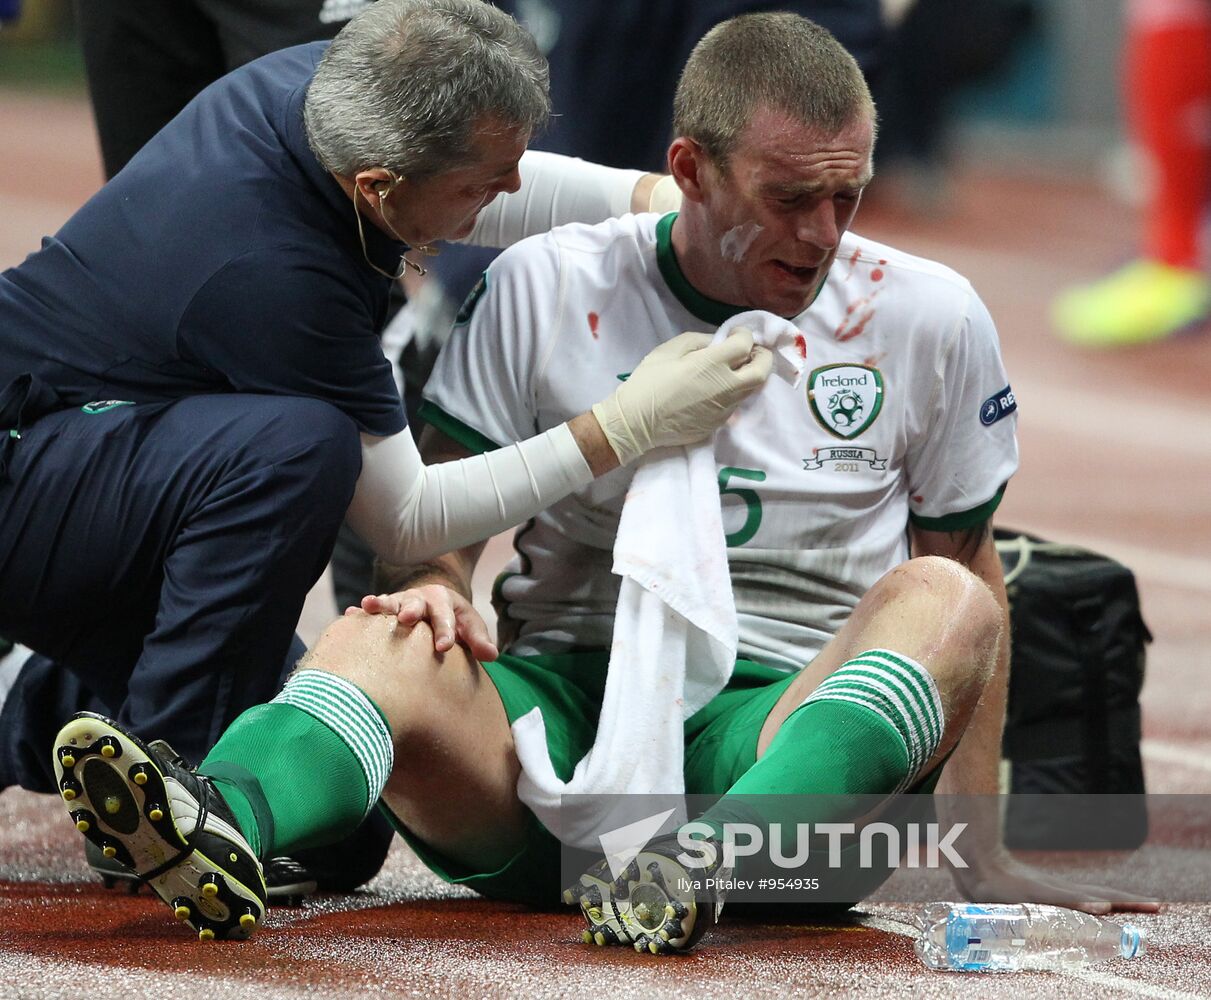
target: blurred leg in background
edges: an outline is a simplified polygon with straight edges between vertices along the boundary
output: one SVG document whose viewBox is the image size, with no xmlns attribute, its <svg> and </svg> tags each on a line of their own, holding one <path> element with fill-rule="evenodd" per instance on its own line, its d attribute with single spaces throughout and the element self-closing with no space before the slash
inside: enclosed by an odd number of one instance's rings
<svg viewBox="0 0 1211 1000">
<path fill-rule="evenodd" d="M 112 176 L 204 87 L 236 67 L 277 49 L 333 36 L 355 12 L 366 6 L 371 0 L 243 0 L 76 0 L 76 15 L 90 93 L 107 178 Z"/>
<path fill-rule="evenodd" d="M 1055 303 L 1054 320 L 1063 338 L 1075 344 L 1096 347 L 1141 344 L 1157 340 L 1204 322 L 1211 313 L 1211 281 L 1204 256 L 1203 231 L 1211 190 L 1211 0 L 1129 0 L 1124 67 L 1126 117 L 1131 137 L 1146 157 L 1148 190 L 1139 258 L 1100 281 L 1065 292 Z"/>
</svg>

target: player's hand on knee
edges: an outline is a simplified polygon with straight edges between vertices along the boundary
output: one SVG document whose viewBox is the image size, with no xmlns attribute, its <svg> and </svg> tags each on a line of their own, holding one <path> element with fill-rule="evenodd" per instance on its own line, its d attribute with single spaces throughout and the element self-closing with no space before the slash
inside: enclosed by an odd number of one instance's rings
<svg viewBox="0 0 1211 1000">
<path fill-rule="evenodd" d="M 369 614 L 394 615 L 401 624 L 411 627 L 422 621 L 427 621 L 433 633 L 435 651 L 442 654 L 460 642 L 480 661 L 494 661 L 499 654 L 482 617 L 469 601 L 459 593 L 441 584 L 428 584 L 389 594 L 373 595 L 363 597 L 360 611 Z"/>
<path fill-rule="evenodd" d="M 730 416 L 745 398 L 764 384 L 772 369 L 772 354 L 754 343 L 751 331 L 740 327 L 717 345 L 710 334 L 686 332 L 651 350 L 625 382 L 609 397 L 593 407 L 593 412 L 610 444 L 622 464 L 630 463 L 653 448 L 684 445 L 704 440 Z"/>
</svg>

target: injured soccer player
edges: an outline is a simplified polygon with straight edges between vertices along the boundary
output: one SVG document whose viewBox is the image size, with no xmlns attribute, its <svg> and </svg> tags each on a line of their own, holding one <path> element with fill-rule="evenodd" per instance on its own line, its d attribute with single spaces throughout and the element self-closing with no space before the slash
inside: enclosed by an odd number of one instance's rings
<svg viewBox="0 0 1211 1000">
<path fill-rule="evenodd" d="M 952 270 L 849 232 L 871 169 L 876 114 L 859 68 L 830 34 L 795 14 L 750 14 L 720 24 L 692 52 L 677 90 L 669 170 L 684 199 L 680 212 L 564 227 L 503 252 L 466 303 L 427 390 L 426 461 L 492 453 L 593 409 L 620 466 L 536 515 L 515 534 L 516 559 L 498 583 L 499 653 L 470 604 L 470 581 L 481 543 L 394 573 L 384 590 L 332 624 L 273 701 L 243 714 L 192 772 L 99 717 L 79 716 L 64 727 L 54 749 L 57 767 L 95 807 L 77 823 L 100 823 L 106 839 L 201 936 L 247 936 L 262 919 L 259 859 L 338 840 L 378 805 L 433 872 L 492 898 L 550 905 L 562 897 L 559 833 L 580 844 L 607 830 L 562 823 L 558 804 L 566 792 L 707 793 L 718 801 L 692 820 L 713 874 L 725 875 L 719 852 L 729 821 L 752 817 L 752 797 L 778 796 L 781 828 L 835 819 L 813 803 L 934 790 L 995 794 L 1008 665 L 1005 593 L 990 520 L 1017 465 L 1014 410 L 992 320 L 969 283 Z M 803 378 L 771 378 L 705 446 L 657 450 L 648 458 L 615 407 L 593 404 L 712 337 L 678 332 L 740 325 L 749 327 L 706 349 L 746 357 L 754 335 L 797 363 Z M 690 948 L 715 921 L 722 898 L 676 894 L 679 847 L 658 839 L 618 878 L 597 864 L 567 894 L 585 913 L 584 939 L 660 952 Z M 1101 890 L 1039 882 L 992 848 L 955 873 L 961 892 L 1042 901 L 1117 900 Z"/>
</svg>

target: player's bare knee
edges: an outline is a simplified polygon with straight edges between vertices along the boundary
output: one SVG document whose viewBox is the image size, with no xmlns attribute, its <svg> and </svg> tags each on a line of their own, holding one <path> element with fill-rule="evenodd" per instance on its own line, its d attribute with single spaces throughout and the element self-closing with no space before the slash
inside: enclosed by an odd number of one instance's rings
<svg viewBox="0 0 1211 1000">
<path fill-rule="evenodd" d="M 407 627 L 390 615 L 359 614 L 345 615 L 330 623 L 313 648 L 300 662 L 298 669 L 315 668 L 337 674 L 357 685 L 382 711 L 398 741 L 402 732 L 409 728 L 411 718 L 424 713 L 428 681 L 426 667 L 435 657 L 432 631 L 426 622 Z"/>
<path fill-rule="evenodd" d="M 901 564 L 888 575 L 896 580 L 896 587 L 913 592 L 914 603 L 927 605 L 931 613 L 926 620 L 964 646 L 982 646 L 995 643 L 1001 624 L 1001 611 L 990 588 L 969 569 L 957 561 L 939 556 L 920 556 Z"/>
<path fill-rule="evenodd" d="M 903 599 L 906 614 L 913 617 L 925 634 L 920 635 L 922 661 L 934 676 L 945 706 L 964 709 L 977 700 L 995 666 L 998 645 L 1003 625 L 1001 608 L 989 587 L 977 576 L 959 562 L 939 556 L 923 556 L 907 561 L 888 574 L 887 583 Z"/>
</svg>

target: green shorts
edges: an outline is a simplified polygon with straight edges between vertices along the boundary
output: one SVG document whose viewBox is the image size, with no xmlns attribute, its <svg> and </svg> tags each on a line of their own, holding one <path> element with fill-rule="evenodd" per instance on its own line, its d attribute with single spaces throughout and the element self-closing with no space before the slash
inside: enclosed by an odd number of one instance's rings
<svg viewBox="0 0 1211 1000">
<path fill-rule="evenodd" d="M 559 780 L 569 781 L 578 762 L 593 746 L 606 677 L 608 652 L 596 651 L 522 658 L 506 654 L 483 666 L 498 690 L 510 724 L 538 706 L 543 714 L 550 757 Z M 685 723 L 685 793 L 722 796 L 756 761 L 759 735 L 769 713 L 798 674 L 739 659 L 727 687 Z M 532 814 L 525 846 L 498 870 L 476 872 L 415 837 L 380 801 L 380 807 L 421 860 L 445 881 L 468 886 L 486 897 L 550 907 L 560 899 L 560 842 Z M 942 769 L 938 768 L 916 784 L 913 791 L 931 792 Z"/>
<path fill-rule="evenodd" d="M 556 773 L 562 781 L 570 780 L 578 762 L 593 747 L 608 665 L 608 652 L 596 651 L 522 658 L 506 654 L 483 666 L 498 690 L 510 724 L 537 706 L 543 712 L 549 753 Z M 685 781 L 687 794 L 723 794 L 756 760 L 757 742 L 766 717 L 797 675 L 745 660 L 738 660 L 728 687 L 685 723 Z M 559 899 L 563 886 L 559 885 L 560 844 L 531 813 L 531 831 L 525 846 L 500 869 L 490 872 L 473 871 L 419 840 L 380 803 L 397 831 L 431 870 L 448 882 L 467 885 L 484 896 L 546 906 Z"/>
</svg>

